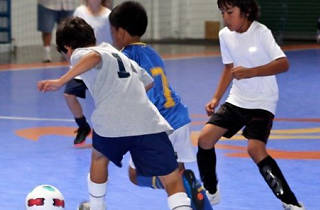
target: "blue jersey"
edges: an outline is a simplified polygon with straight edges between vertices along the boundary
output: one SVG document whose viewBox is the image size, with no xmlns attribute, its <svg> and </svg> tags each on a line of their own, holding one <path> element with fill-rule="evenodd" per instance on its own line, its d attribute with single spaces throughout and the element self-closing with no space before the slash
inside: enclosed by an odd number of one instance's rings
<svg viewBox="0 0 320 210">
<path fill-rule="evenodd" d="M 134 43 L 136 44 L 131 44 L 125 47 L 122 51 L 126 56 L 135 61 L 143 68 L 153 77 L 154 81 L 154 85 L 147 93 L 149 98 L 158 109 L 164 118 L 168 121 L 171 126 L 175 129 L 179 128 L 191 121 L 189 117 L 188 110 L 186 106 L 182 103 L 180 98 L 170 86 L 168 82 L 164 68 L 164 64 L 161 58 L 155 50 L 149 46 L 143 43 Z"/>
</svg>

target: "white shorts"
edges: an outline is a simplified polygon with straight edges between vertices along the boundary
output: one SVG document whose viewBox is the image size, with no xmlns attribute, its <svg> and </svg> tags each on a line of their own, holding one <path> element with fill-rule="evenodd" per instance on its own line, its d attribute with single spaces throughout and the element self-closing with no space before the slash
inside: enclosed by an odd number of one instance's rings
<svg viewBox="0 0 320 210">
<path fill-rule="evenodd" d="M 195 148 L 192 144 L 190 136 L 190 123 L 187 124 L 175 130 L 174 131 L 173 133 L 169 135 L 169 138 L 177 155 L 177 162 L 179 162 L 183 163 L 196 161 Z"/>
<path fill-rule="evenodd" d="M 192 162 L 196 161 L 195 148 L 192 144 L 190 136 L 190 123 L 187 124 L 175 130 L 174 131 L 173 133 L 169 135 L 169 138 L 173 146 L 175 152 L 177 156 L 177 162 L 179 163 L 183 163 Z M 135 167 L 131 158 L 131 156 L 129 162 L 130 167 L 135 168 Z"/>
</svg>

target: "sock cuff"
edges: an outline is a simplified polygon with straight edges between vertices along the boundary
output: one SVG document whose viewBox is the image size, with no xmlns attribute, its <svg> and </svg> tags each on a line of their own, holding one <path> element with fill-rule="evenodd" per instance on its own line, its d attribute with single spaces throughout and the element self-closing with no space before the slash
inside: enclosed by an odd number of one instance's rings
<svg viewBox="0 0 320 210">
<path fill-rule="evenodd" d="M 87 121 L 85 116 L 83 116 L 79 118 L 75 118 L 75 120 L 78 126 L 81 127 L 89 127 L 89 125 Z"/>
<path fill-rule="evenodd" d="M 258 163 L 257 164 L 259 168 L 260 168 L 266 165 L 270 165 L 274 163 L 274 161 L 272 157 L 268 155 L 267 157 L 266 157 Z"/>
<path fill-rule="evenodd" d="M 106 193 L 107 182 L 103 183 L 93 183 L 95 182 L 91 181 L 90 177 L 90 174 L 89 172 L 87 180 L 88 182 L 88 190 L 90 195 L 97 198 L 98 197 L 104 197 Z"/>
<path fill-rule="evenodd" d="M 45 46 L 43 47 L 45 51 L 46 52 L 50 52 L 51 51 L 51 47 L 49 46 Z"/>
<path fill-rule="evenodd" d="M 178 192 L 168 197 L 168 203 L 170 210 L 192 210 L 191 206 L 191 202 L 186 193 L 184 192 Z"/>
</svg>

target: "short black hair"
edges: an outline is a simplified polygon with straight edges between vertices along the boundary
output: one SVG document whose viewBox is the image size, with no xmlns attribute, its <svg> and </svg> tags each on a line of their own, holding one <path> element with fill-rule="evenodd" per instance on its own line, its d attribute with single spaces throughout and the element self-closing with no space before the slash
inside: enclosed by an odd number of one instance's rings
<svg viewBox="0 0 320 210">
<path fill-rule="evenodd" d="M 242 14 L 248 14 L 248 20 L 251 21 L 257 20 L 259 17 L 259 8 L 257 3 L 256 0 L 218 0 L 217 2 L 219 9 L 224 9 L 230 6 L 235 7 L 233 6 L 239 7 Z"/>
<path fill-rule="evenodd" d="M 137 36 L 141 37 L 145 32 L 147 27 L 148 21 L 146 10 L 144 8 L 140 3 L 133 1 L 128 1 L 122 3 L 114 8 L 109 16 L 109 18 L 111 25 L 117 29 L 121 27 L 122 28 L 126 30 L 131 36 Z"/>
<path fill-rule="evenodd" d="M 73 49 L 84 47 L 92 46 L 96 44 L 96 40 L 93 29 L 86 21 L 81 18 L 77 17 L 69 17 L 65 19 L 59 24 L 59 25 L 56 32 L 56 43 L 58 52 L 62 52 L 67 53 L 67 49 L 63 46 L 69 46 Z"/>
</svg>

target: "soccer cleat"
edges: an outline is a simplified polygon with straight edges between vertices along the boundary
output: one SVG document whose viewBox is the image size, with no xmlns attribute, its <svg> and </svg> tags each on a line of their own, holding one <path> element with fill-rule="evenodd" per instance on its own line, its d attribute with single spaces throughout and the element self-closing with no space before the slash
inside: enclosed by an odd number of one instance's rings
<svg viewBox="0 0 320 210">
<path fill-rule="evenodd" d="M 282 204 L 284 209 L 285 210 L 305 210 L 305 208 L 302 203 L 299 202 L 300 207 L 298 206 L 296 206 L 292 204 L 287 204 L 283 202 Z"/>
<path fill-rule="evenodd" d="M 183 173 L 183 180 L 186 192 L 187 193 L 189 198 L 191 198 L 193 210 L 204 210 L 204 196 L 201 192 L 203 189 L 200 183 L 197 183 L 195 176 L 192 170 L 186 169 Z"/>
<path fill-rule="evenodd" d="M 211 204 L 212 205 L 217 205 L 220 201 L 221 199 L 219 189 L 217 186 L 217 191 L 213 194 L 212 194 L 207 191 L 206 192 L 207 198 L 208 196 L 209 201 Z"/>
<path fill-rule="evenodd" d="M 89 202 L 85 201 L 86 202 L 81 202 L 78 207 L 78 210 L 90 210 L 90 206 Z"/>
<path fill-rule="evenodd" d="M 84 142 L 86 138 L 90 133 L 91 132 L 91 128 L 89 127 L 85 127 L 81 128 L 82 127 L 78 128 L 79 129 L 74 132 L 77 133 L 76 138 L 74 140 L 74 145 L 80 144 Z"/>
</svg>

